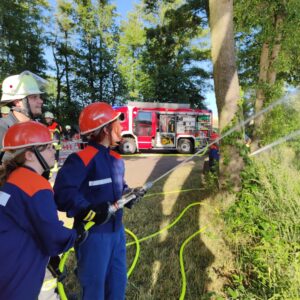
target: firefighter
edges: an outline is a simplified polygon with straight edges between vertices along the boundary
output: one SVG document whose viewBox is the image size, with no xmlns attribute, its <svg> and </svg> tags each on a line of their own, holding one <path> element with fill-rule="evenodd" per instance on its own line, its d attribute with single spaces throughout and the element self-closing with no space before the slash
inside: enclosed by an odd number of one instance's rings
<svg viewBox="0 0 300 300">
<path fill-rule="evenodd" d="M 124 163 L 119 154 L 109 149 L 121 140 L 121 127 L 118 114 L 109 104 L 102 102 L 96 102 L 85 107 L 80 115 L 79 121 L 80 133 L 89 139 L 88 146 L 76 153 L 71 154 L 58 172 L 54 186 L 56 202 L 59 210 L 67 212 L 68 217 L 75 217 L 74 227 L 85 221 L 95 221 L 95 226 L 91 228 L 89 236 L 84 244 L 76 248 L 78 267 L 78 277 L 81 285 L 83 299 L 88 300 L 120 300 L 125 299 L 125 292 L 127 279 L 126 272 L 126 248 L 124 227 L 122 221 L 123 209 L 118 210 L 111 218 L 107 220 L 109 203 L 113 203 L 122 197 L 122 194 L 129 190 L 124 180 Z M 128 203 L 129 208 L 144 195 L 137 190 L 135 199 Z"/>
<path fill-rule="evenodd" d="M 71 141 L 73 136 L 72 132 L 71 127 L 70 125 L 66 125 L 65 128 L 65 139 L 69 141 Z"/>
<path fill-rule="evenodd" d="M 66 251 L 76 242 L 82 242 L 86 235 L 82 227 L 79 235 L 73 230 L 65 228 L 58 219 L 52 188 L 49 183 L 41 174 L 54 164 L 54 158 L 53 141 L 50 133 L 46 126 L 37 122 L 29 121 L 12 125 L 4 135 L 3 144 L 3 151 L 11 151 L 11 159 L 5 162 L 0 172 L 0 184 L 2 185 L 0 193 L 0 285 L 0 299 L 18 300 L 23 299 L 37 299 L 42 285 L 46 267 L 50 257 Z"/>
<path fill-rule="evenodd" d="M 62 129 L 60 125 L 54 120 L 54 116 L 52 112 L 45 112 L 44 116 L 46 124 L 52 135 L 53 139 L 54 139 L 58 142 L 53 143 L 56 150 L 55 157 L 55 164 L 52 170 L 53 172 L 57 172 L 58 168 L 59 157 L 59 153 L 62 147 L 61 146 L 61 139 Z"/>
<path fill-rule="evenodd" d="M 215 171 L 217 170 L 217 166 L 220 158 L 219 151 L 219 144 L 218 142 L 214 142 L 209 148 L 209 170 L 211 171 Z M 215 132 L 213 132 L 210 137 L 211 141 L 212 142 L 218 139 L 219 137 L 219 135 Z"/>
<path fill-rule="evenodd" d="M 4 118 L 8 117 L 8 116 L 10 112 L 10 108 L 7 106 L 2 106 L 1 109 L 1 117 Z"/>
<path fill-rule="evenodd" d="M 79 135 L 78 131 L 77 131 L 72 127 L 70 125 L 66 125 L 65 128 L 65 132 L 64 137 L 67 141 L 78 140 L 80 139 L 80 135 Z"/>
<path fill-rule="evenodd" d="M 20 74 L 7 77 L 3 82 L 2 87 L 2 91 L 1 104 L 9 107 L 11 111 L 9 113 L 7 118 L 0 118 L 0 148 L 2 148 L 2 143 L 3 137 L 8 128 L 14 124 L 20 122 L 24 122 L 29 120 L 34 119 L 42 114 L 42 109 L 43 101 L 40 96 L 42 93 L 41 88 L 46 84 L 46 80 L 45 80 L 34 74 L 28 71 L 25 71 Z"/>
</svg>

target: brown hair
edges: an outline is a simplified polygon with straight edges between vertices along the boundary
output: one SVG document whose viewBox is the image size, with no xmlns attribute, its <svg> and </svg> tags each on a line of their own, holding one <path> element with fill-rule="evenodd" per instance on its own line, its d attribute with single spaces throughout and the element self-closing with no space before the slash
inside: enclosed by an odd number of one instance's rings
<svg viewBox="0 0 300 300">
<path fill-rule="evenodd" d="M 109 133 L 110 143 L 111 146 L 117 146 L 113 144 L 112 145 L 112 141 L 111 136 L 112 132 L 116 130 L 115 123 L 116 125 L 116 120 L 114 120 L 114 121 L 101 128 L 98 132 L 98 130 L 91 134 L 90 136 L 90 140 L 95 141 L 93 142 L 101 143 L 105 137 L 104 127 L 105 129 L 106 127 Z"/>
<path fill-rule="evenodd" d="M 13 171 L 19 167 L 23 166 L 25 162 L 25 152 L 21 152 L 23 153 L 17 155 L 11 159 L 8 160 L 3 162 L 3 163 L 0 167 L 0 186 L 4 185 L 4 184 L 7 180 L 9 176 Z"/>
</svg>

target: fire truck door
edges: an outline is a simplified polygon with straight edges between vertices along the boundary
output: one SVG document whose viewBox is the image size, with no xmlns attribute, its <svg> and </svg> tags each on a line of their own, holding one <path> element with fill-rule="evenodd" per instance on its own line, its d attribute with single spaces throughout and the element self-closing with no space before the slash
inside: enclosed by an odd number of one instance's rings
<svg viewBox="0 0 300 300">
<path fill-rule="evenodd" d="M 139 149 L 151 149 L 152 147 L 152 139 L 155 135 L 156 123 L 156 118 L 155 113 L 151 112 L 142 111 L 138 111 L 137 115 L 134 122 L 134 133 L 137 137 L 138 141 Z"/>
<path fill-rule="evenodd" d="M 159 124 L 158 129 L 156 133 L 155 143 L 155 147 L 164 148 L 171 148 L 175 146 L 175 115 L 165 114 L 160 114 L 158 118 L 159 122 L 158 121 Z"/>
</svg>

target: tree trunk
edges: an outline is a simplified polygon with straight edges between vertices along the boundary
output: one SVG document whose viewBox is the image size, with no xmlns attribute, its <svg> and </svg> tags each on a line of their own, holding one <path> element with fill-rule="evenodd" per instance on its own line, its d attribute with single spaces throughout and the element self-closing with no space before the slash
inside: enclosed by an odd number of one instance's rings
<svg viewBox="0 0 300 300">
<path fill-rule="evenodd" d="M 209 0 L 210 23 L 212 50 L 213 69 L 215 92 L 218 110 L 220 131 L 230 125 L 238 110 L 238 101 L 240 97 L 240 92 L 236 64 L 234 45 L 233 22 L 233 0 Z M 235 147 L 228 145 L 221 145 L 220 178 L 221 185 L 228 183 L 238 188 L 240 183 L 240 171 L 243 167 L 243 161 Z"/>
<path fill-rule="evenodd" d="M 268 72 L 267 77 L 268 83 L 273 85 L 275 83 L 277 74 L 274 65 L 279 55 L 281 48 L 282 36 L 282 32 L 283 16 L 281 15 L 276 15 L 275 20 L 275 26 L 276 34 L 274 39 L 274 43 L 271 55 Z"/>
<path fill-rule="evenodd" d="M 65 61 L 65 73 L 66 79 L 67 93 L 67 102 L 70 103 L 71 103 L 71 93 L 69 77 L 69 64 L 68 57 L 65 51 L 63 56 Z M 65 30 L 65 49 L 68 49 L 68 44 L 67 46 L 68 40 L 68 34 Z"/>
<path fill-rule="evenodd" d="M 55 47 L 57 47 L 56 42 L 56 37 L 55 39 L 54 46 L 52 43 L 52 52 L 56 68 L 56 73 L 57 87 L 57 91 L 55 103 L 56 108 L 58 108 L 60 100 L 61 92 L 61 84 L 60 69 L 57 57 L 55 51 Z"/>
<path fill-rule="evenodd" d="M 103 65 L 103 51 L 102 40 L 102 36 L 100 36 L 100 47 L 99 52 L 100 50 L 99 68 L 99 82 L 100 80 L 99 87 L 99 95 L 100 101 L 103 101 L 103 82 L 104 78 Z"/>
<path fill-rule="evenodd" d="M 283 15 L 276 15 L 274 24 L 275 34 L 272 50 L 270 46 L 271 41 L 266 41 L 263 43 L 260 60 L 260 66 L 258 82 L 259 84 L 256 93 L 255 109 L 255 113 L 258 113 L 263 107 L 266 100 L 266 88 L 272 86 L 276 81 L 277 74 L 276 70 L 274 66 L 279 55 L 280 54 L 282 37 L 282 31 L 281 29 L 283 21 Z M 256 150 L 260 147 L 260 137 L 259 130 L 263 122 L 263 114 L 254 120 L 254 129 L 251 147 L 252 152 Z"/>
<path fill-rule="evenodd" d="M 110 104 L 113 106 L 115 105 L 115 100 L 117 96 L 116 93 L 116 88 L 115 77 L 114 70 L 111 75 L 112 92 L 112 99 Z"/>
<path fill-rule="evenodd" d="M 262 49 L 260 57 L 259 77 L 258 82 L 259 82 L 259 86 L 256 92 L 255 111 L 255 112 L 259 112 L 262 108 L 266 98 L 264 85 L 266 85 L 267 81 L 267 77 L 269 66 L 269 51 L 270 51 L 268 42 L 264 42 L 266 43 L 263 43 Z M 254 151 L 258 149 L 259 147 L 259 140 L 258 136 L 259 136 L 258 130 L 261 125 L 263 121 L 263 118 L 264 117 L 260 116 L 254 120 L 254 129 L 251 146 L 251 150 Z"/>
<path fill-rule="evenodd" d="M 94 80 L 94 70 L 92 58 L 92 52 L 93 46 L 91 42 L 88 42 L 88 52 L 87 57 L 88 61 L 89 71 L 87 76 L 88 78 L 88 82 L 90 90 L 91 96 L 92 101 L 95 101 L 96 97 L 95 93 Z"/>
</svg>

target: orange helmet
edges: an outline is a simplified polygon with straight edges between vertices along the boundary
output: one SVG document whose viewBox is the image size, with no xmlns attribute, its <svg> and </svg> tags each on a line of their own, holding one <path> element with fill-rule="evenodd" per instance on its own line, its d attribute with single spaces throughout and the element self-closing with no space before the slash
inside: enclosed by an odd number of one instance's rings
<svg viewBox="0 0 300 300">
<path fill-rule="evenodd" d="M 46 145 L 54 142 L 51 136 L 50 132 L 46 126 L 40 123 L 33 121 L 29 121 L 27 122 L 17 123 L 10 127 L 5 134 L 3 138 L 3 151 L 15 150 L 33 146 Z"/>
<path fill-rule="evenodd" d="M 120 115 L 121 113 L 120 112 L 116 112 L 110 105 L 104 102 L 97 102 L 89 105 L 83 109 L 80 115 L 79 120 L 80 134 L 85 135 L 101 128 L 117 119 Z"/>
</svg>

